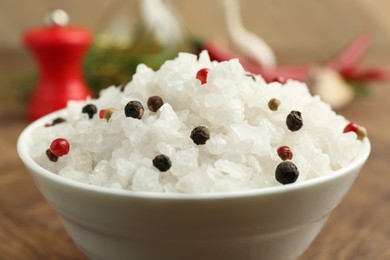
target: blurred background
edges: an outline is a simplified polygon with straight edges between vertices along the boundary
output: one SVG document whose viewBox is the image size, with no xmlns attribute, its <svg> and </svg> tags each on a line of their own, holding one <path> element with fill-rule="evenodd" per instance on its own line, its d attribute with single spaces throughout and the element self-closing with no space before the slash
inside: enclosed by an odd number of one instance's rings
<svg viewBox="0 0 390 260">
<path fill-rule="evenodd" d="M 374 1 L 358 0 L 350 0 L 340 1 L 336 0 L 320 1 L 296 0 L 291 1 L 283 0 L 266 1 L 240 0 L 242 22 L 246 29 L 260 37 L 270 46 L 275 54 L 278 65 L 309 63 L 321 63 L 331 58 L 362 32 L 369 32 L 373 38 L 373 42 L 368 52 L 360 61 L 365 65 L 386 65 L 390 59 L 390 52 L 386 50 L 390 44 L 390 17 L 387 13 L 390 7 L 390 2 L 383 0 Z M 144 13 L 140 5 L 140 1 L 130 0 L 107 1 L 103 0 L 65 1 L 29 1 L 25 0 L 17 1 L 0 0 L 0 95 L 1 109 L 0 116 L 7 116 L 16 111 L 21 115 L 24 103 L 6 102 L 6 100 L 25 100 L 35 83 L 37 71 L 35 60 L 22 41 L 23 33 L 29 29 L 43 26 L 45 14 L 56 8 L 64 9 L 69 16 L 71 25 L 84 27 L 95 35 L 94 42 L 107 43 L 107 39 L 99 36 L 108 36 L 113 44 L 132 43 L 142 27 Z M 170 0 L 164 1 L 178 24 L 185 43 L 177 48 L 185 51 L 193 47 L 194 39 L 203 41 L 208 40 L 215 41 L 224 46 L 232 46 L 222 0 L 211 1 L 207 0 Z M 95 74 L 86 76 L 95 77 L 95 81 L 99 81 Z M 91 53 L 92 59 L 100 53 Z M 100 85 L 110 85 L 105 82 L 100 81 Z M 152 8 L 148 15 L 153 16 Z M 170 58 L 169 54 L 161 59 Z"/>
<path fill-rule="evenodd" d="M 17 155 L 15 143 L 19 134 L 28 123 L 26 116 L 28 100 L 35 87 L 39 70 L 34 57 L 23 42 L 23 34 L 32 28 L 43 27 L 45 14 L 58 7 L 68 13 L 70 25 L 83 27 L 93 34 L 94 39 L 83 61 L 83 72 L 89 84 L 94 90 L 128 80 L 138 62 L 145 62 L 155 67 L 181 50 L 196 52 L 199 46 L 210 41 L 218 44 L 218 48 L 222 47 L 240 54 L 251 49 L 244 45 L 251 42 L 244 37 L 232 37 L 230 30 L 235 26 L 230 23 L 235 19 L 226 19 L 224 0 L 164 0 L 165 5 L 159 0 L 85 0 L 81 1 L 39 0 L 0 0 L 0 219 L 0 258 L 15 259 L 83 259 L 81 254 L 67 235 L 54 211 L 45 201 L 33 184 Z M 314 66 L 325 63 L 339 54 L 346 46 L 363 33 L 370 33 L 372 41 L 367 45 L 367 41 L 360 42 L 348 56 L 361 68 L 375 68 L 390 65 L 390 0 L 333 0 L 321 1 L 299 0 L 240 0 L 242 24 L 246 30 L 266 42 L 275 55 L 277 66 L 304 64 Z M 370 93 L 348 99 L 343 108 L 338 112 L 350 120 L 366 127 L 373 149 L 364 171 L 345 200 L 332 215 L 325 229 L 302 259 L 390 259 L 389 237 L 390 229 L 388 218 L 390 214 L 389 164 L 390 144 L 389 131 L 390 127 L 388 98 L 390 94 L 389 81 L 378 82 L 374 81 L 366 86 Z M 325 89 L 336 86 L 345 90 L 345 82 L 333 74 L 326 74 L 324 82 Z M 152 33 L 146 28 L 152 21 L 156 26 Z M 371 72 L 362 75 L 370 76 L 379 75 Z M 341 97 L 331 89 L 333 97 Z"/>
<path fill-rule="evenodd" d="M 289 62 L 294 62 L 298 59 L 310 61 L 323 59 L 336 51 L 348 41 L 363 31 L 371 31 L 375 37 L 375 48 L 369 55 L 374 56 L 389 45 L 390 39 L 390 17 L 388 13 L 390 3 L 385 0 L 370 1 L 362 0 L 349 0 L 341 1 L 333 0 L 323 1 L 295 0 L 291 1 L 285 0 L 264 1 L 246 0 L 241 0 L 241 9 L 244 23 L 247 29 L 259 35 L 269 43 L 278 55 L 281 62 L 288 53 Z M 137 9 L 137 0 L 116 0 L 111 1 L 99 0 L 69 1 L 30 1 L 26 0 L 14 1 L 0 0 L 0 47 L 2 51 L 22 51 L 21 33 L 28 28 L 42 25 L 44 15 L 49 11 L 55 8 L 64 9 L 69 15 L 71 24 L 85 27 L 96 33 L 106 32 L 114 21 L 116 16 L 129 15 L 122 22 L 135 22 L 139 14 Z M 167 2 L 173 7 L 183 27 L 188 32 L 203 37 L 223 40 L 227 39 L 226 25 L 221 0 L 196 0 L 171 0 Z M 318 53 L 317 49 L 324 49 L 323 55 Z M 133 25 L 128 24 L 128 29 Z M 296 53 L 292 57 L 291 53 Z"/>
</svg>

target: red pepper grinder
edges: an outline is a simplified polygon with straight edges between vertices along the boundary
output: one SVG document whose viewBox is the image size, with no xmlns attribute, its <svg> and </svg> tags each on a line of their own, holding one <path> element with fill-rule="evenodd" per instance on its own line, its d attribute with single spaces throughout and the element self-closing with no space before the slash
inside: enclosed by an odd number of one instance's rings
<svg viewBox="0 0 390 260">
<path fill-rule="evenodd" d="M 68 16 L 63 10 L 55 10 L 47 16 L 49 25 L 41 28 L 32 29 L 25 32 L 24 37 L 24 41 L 27 46 L 33 53 L 38 64 L 40 75 L 36 88 L 32 95 L 28 108 L 28 119 L 32 121 L 54 111 L 64 108 L 69 100 L 81 100 L 85 99 L 92 94 L 84 80 L 82 72 L 82 60 L 91 42 L 92 37 L 89 31 L 85 29 L 67 26 L 68 22 Z"/>
</svg>

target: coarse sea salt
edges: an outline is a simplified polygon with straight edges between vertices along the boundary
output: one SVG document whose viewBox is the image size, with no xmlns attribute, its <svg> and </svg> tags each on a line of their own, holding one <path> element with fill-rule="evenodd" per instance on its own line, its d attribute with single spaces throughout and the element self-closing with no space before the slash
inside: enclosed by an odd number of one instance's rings
<svg viewBox="0 0 390 260">
<path fill-rule="evenodd" d="M 282 185 L 275 178 L 275 169 L 282 161 L 276 152 L 279 146 L 289 146 L 293 153 L 291 160 L 300 171 L 296 183 L 319 176 L 329 174 L 351 162 L 361 152 L 362 144 L 353 132 L 343 134 L 343 129 L 349 122 L 335 112 L 317 96 L 312 96 L 304 83 L 290 80 L 283 84 L 276 82 L 267 84 L 260 76 L 249 75 L 237 60 L 218 63 L 210 61 L 207 51 L 198 56 L 181 52 L 176 59 L 165 62 L 157 72 L 144 65 L 139 65 L 133 79 L 122 89 L 113 85 L 102 91 L 98 99 L 69 102 L 63 116 L 66 121 L 49 127 L 42 127 L 34 131 L 30 154 L 39 165 L 58 175 L 88 184 L 126 190 L 177 193 L 197 193 L 235 191 Z M 70 152 L 55 162 L 50 161 L 45 154 L 52 140 L 59 137 L 66 138 L 70 144 Z M 139 101 L 145 108 L 141 120 L 125 116 L 124 107 L 131 100 Z M 191 132 L 196 126 L 207 126 L 210 132 L 210 139 L 203 145 L 198 145 L 190 138 Z M 109 119 L 100 118 L 98 113 L 91 119 L 80 111 L 87 104 L 94 104 L 98 110 L 115 108 Z M 286 116 L 292 111 L 301 111 L 303 126 L 297 131 L 290 131 L 286 125 Z M 160 154 L 168 156 L 172 165 L 167 172 L 160 172 L 153 164 L 153 158 Z M 146 105 L 150 96 L 160 96 L 164 102 L 157 112 L 150 111 Z M 196 72 L 203 68 L 210 68 L 206 81 L 203 85 L 196 77 Z M 281 105 L 274 112 L 267 106 L 272 97 L 278 99 Z"/>
</svg>

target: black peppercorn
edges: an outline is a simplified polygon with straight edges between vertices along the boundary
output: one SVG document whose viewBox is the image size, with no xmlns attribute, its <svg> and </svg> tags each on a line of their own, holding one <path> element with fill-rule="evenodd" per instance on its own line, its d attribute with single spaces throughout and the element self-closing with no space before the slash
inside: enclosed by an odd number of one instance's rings
<svg viewBox="0 0 390 260">
<path fill-rule="evenodd" d="M 48 127 L 53 126 L 57 124 L 59 124 L 67 121 L 63 118 L 60 117 L 56 118 L 55 118 L 50 125 L 49 123 L 45 124 L 45 127 Z"/>
<path fill-rule="evenodd" d="M 92 104 L 89 104 L 85 105 L 82 109 L 82 113 L 84 113 L 88 114 L 89 119 L 92 119 L 93 117 L 97 112 L 98 111 L 96 106 Z"/>
<path fill-rule="evenodd" d="M 302 117 L 301 116 L 301 112 L 297 111 L 291 111 L 289 115 L 287 116 L 286 121 L 287 126 L 290 131 L 296 131 L 300 129 L 303 125 Z"/>
<path fill-rule="evenodd" d="M 159 96 L 152 96 L 148 98 L 147 105 L 150 111 L 155 112 L 157 112 L 160 107 L 164 104 L 163 99 Z"/>
<path fill-rule="evenodd" d="M 297 179 L 299 175 L 299 173 L 298 169 L 295 164 L 289 161 L 282 161 L 277 167 L 275 173 L 275 177 L 277 181 L 284 185 L 287 184 L 294 183 Z"/>
<path fill-rule="evenodd" d="M 50 149 L 47 149 L 46 152 L 46 154 L 49 160 L 53 162 L 56 162 L 58 160 L 58 156 L 57 156 L 54 154 L 53 153 Z"/>
<path fill-rule="evenodd" d="M 192 131 L 190 137 L 194 142 L 194 143 L 198 145 L 202 145 L 206 143 L 209 138 L 210 140 L 210 133 L 209 129 L 205 126 L 197 126 L 199 127 L 195 127 Z"/>
<path fill-rule="evenodd" d="M 138 101 L 131 101 L 127 103 L 124 109 L 124 110 L 126 117 L 131 117 L 137 119 L 141 119 L 144 113 L 144 108 L 142 104 Z"/>
<path fill-rule="evenodd" d="M 157 155 L 152 161 L 154 166 L 162 172 L 165 172 L 169 170 L 172 164 L 171 161 L 168 156 L 167 156 L 163 154 L 159 154 L 161 155 Z"/>
<path fill-rule="evenodd" d="M 246 75 L 245 73 L 245 76 L 253 78 L 251 79 L 256 82 L 256 80 L 255 75 L 251 73 L 247 73 Z"/>
<path fill-rule="evenodd" d="M 55 125 L 61 123 L 66 122 L 67 121 L 63 118 L 59 118 L 61 117 L 54 119 L 52 123 L 52 125 Z"/>
</svg>

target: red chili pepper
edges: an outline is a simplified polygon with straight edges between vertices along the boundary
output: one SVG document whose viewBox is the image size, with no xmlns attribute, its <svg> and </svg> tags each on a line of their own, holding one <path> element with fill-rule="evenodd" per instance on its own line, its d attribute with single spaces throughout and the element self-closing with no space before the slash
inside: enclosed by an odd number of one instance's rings
<svg viewBox="0 0 390 260">
<path fill-rule="evenodd" d="M 372 37 L 369 33 L 365 33 L 360 35 L 353 41 L 334 59 L 328 62 L 327 65 L 332 68 L 339 72 L 342 77 L 346 80 L 355 81 L 382 81 L 390 79 L 390 68 L 377 68 L 363 69 L 358 66 L 358 62 L 361 57 L 365 54 L 372 43 Z"/>
<path fill-rule="evenodd" d="M 373 40 L 371 34 L 365 33 L 358 36 L 357 38 L 347 45 L 336 58 L 330 61 L 327 65 L 338 71 L 347 70 L 345 69 L 356 67 L 357 64 L 360 58 L 366 53 L 368 49 L 371 45 Z"/>
<path fill-rule="evenodd" d="M 388 68 L 382 68 L 366 69 L 354 68 L 353 70 L 343 71 L 339 72 L 346 80 L 357 81 L 367 82 L 370 81 L 385 81 L 390 80 L 390 69 Z"/>
<path fill-rule="evenodd" d="M 211 41 L 206 41 L 201 44 L 201 49 L 207 50 L 209 54 L 211 60 L 215 60 L 220 62 L 223 61 L 227 61 L 233 59 L 239 59 L 240 63 L 242 64 L 244 68 L 253 73 L 258 70 L 260 66 L 257 64 L 251 61 L 239 54 L 226 48 L 215 42 Z"/>
<path fill-rule="evenodd" d="M 258 74 L 262 75 L 264 79 L 268 82 L 272 82 L 275 79 L 280 77 L 286 80 L 288 79 L 292 79 L 300 81 L 305 82 L 307 81 L 309 77 L 309 73 L 311 66 L 307 65 L 298 65 L 294 66 L 290 65 L 291 66 L 280 66 L 276 68 L 259 68 L 258 73 Z"/>
<path fill-rule="evenodd" d="M 261 75 L 268 82 L 273 82 L 276 78 L 293 79 L 301 81 L 306 81 L 309 75 L 310 65 L 299 65 L 281 66 L 274 68 L 266 68 L 254 63 L 241 55 L 225 48 L 214 42 L 210 41 L 207 41 L 202 44 L 202 49 L 207 50 L 211 59 L 219 62 L 234 59 L 238 59 L 244 68 L 248 71 L 252 73 Z"/>
<path fill-rule="evenodd" d="M 364 69 L 359 67 L 358 64 L 359 59 L 365 54 L 372 43 L 372 35 L 365 33 L 360 35 L 343 49 L 335 58 L 324 64 L 324 65 L 333 69 L 339 73 L 346 81 L 361 81 L 365 82 L 370 81 L 381 81 L 390 80 L 390 68 L 376 68 Z M 206 41 L 201 44 L 202 49 L 207 50 L 212 60 L 215 60 L 220 62 L 238 58 L 243 67 L 249 72 L 260 75 L 268 82 L 272 82 L 279 78 L 288 79 L 292 79 L 304 82 L 308 81 L 313 64 L 306 64 L 279 66 L 275 68 L 267 68 L 260 65 L 241 55 L 221 46 L 213 41 Z"/>
</svg>

